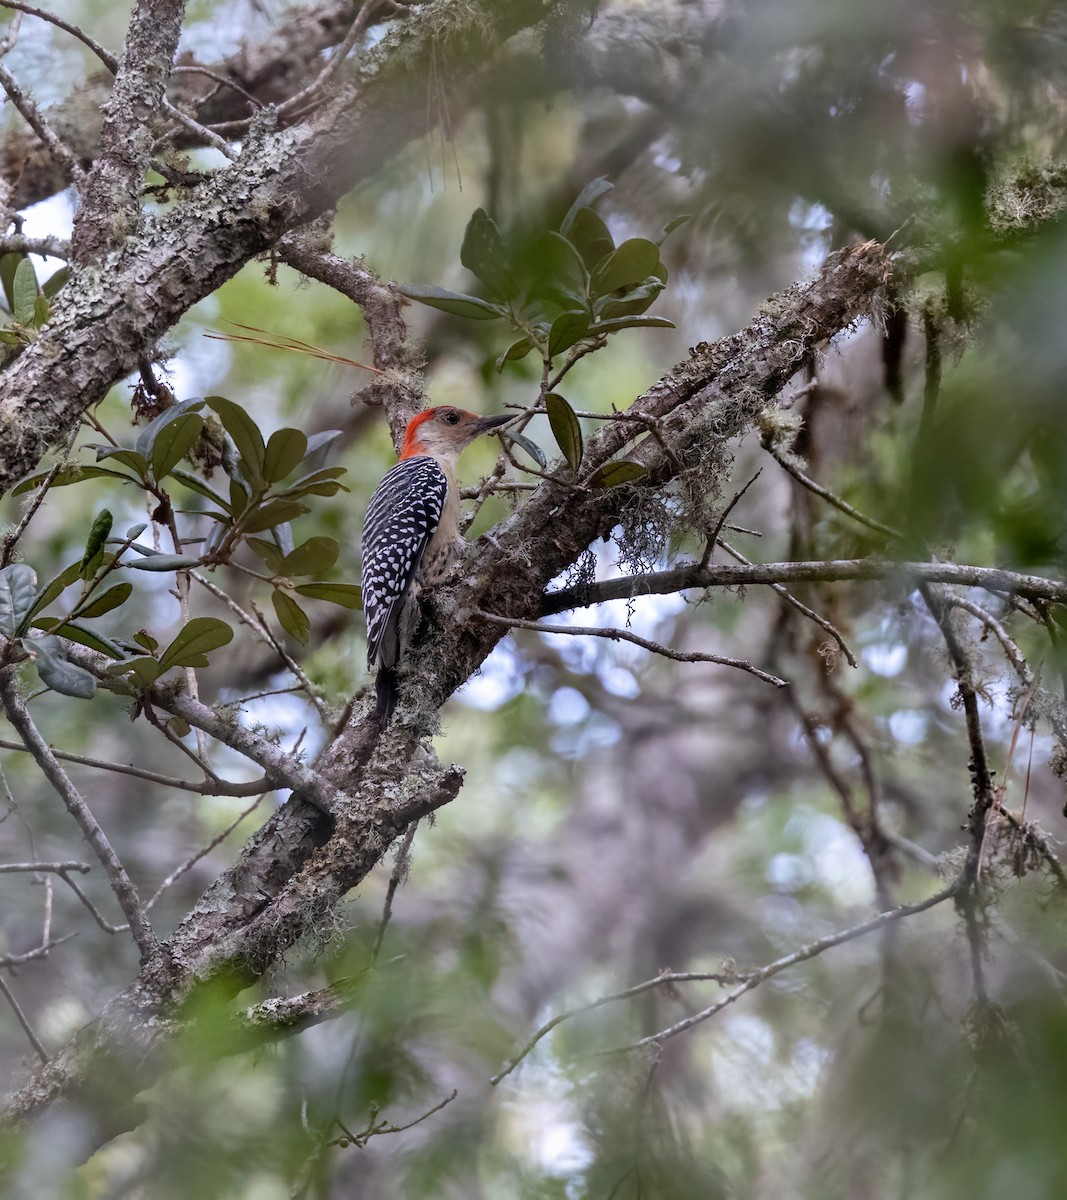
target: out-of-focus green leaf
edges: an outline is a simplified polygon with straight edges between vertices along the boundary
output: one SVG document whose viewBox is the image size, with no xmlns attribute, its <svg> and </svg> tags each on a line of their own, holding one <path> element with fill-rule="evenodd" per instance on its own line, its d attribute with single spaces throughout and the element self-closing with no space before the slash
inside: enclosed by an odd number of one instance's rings
<svg viewBox="0 0 1067 1200">
<path fill-rule="evenodd" d="M 553 323 L 549 338 L 549 357 L 553 358 L 571 347 L 585 335 L 589 328 L 589 318 L 585 311 L 574 311 L 563 312 Z"/>
<path fill-rule="evenodd" d="M 265 453 L 265 443 L 257 424 L 247 411 L 239 405 L 222 396 L 208 396 L 205 401 L 216 414 L 250 472 L 254 482 L 262 482 Z"/>
<path fill-rule="evenodd" d="M 316 575 L 328 572 L 335 563 L 340 552 L 340 545 L 334 538 L 318 536 L 309 539 L 297 547 L 283 559 L 281 573 L 288 576 Z"/>
<path fill-rule="evenodd" d="M 114 586 L 103 593 L 92 601 L 77 614 L 82 619 L 88 619 L 101 616 L 123 604 L 129 597 L 133 589 L 133 585 L 127 581 Z"/>
<path fill-rule="evenodd" d="M 268 502 L 256 511 L 242 527 L 246 533 L 262 532 L 293 519 L 310 511 L 306 505 L 293 500 L 277 499 Z"/>
<path fill-rule="evenodd" d="M 582 209 L 590 209 L 604 195 L 613 190 L 614 185 L 604 175 L 593 180 L 582 189 L 565 216 L 560 226 L 560 233 L 569 238 L 579 213 Z"/>
<path fill-rule="evenodd" d="M 278 430 L 270 436 L 265 451 L 263 470 L 264 478 L 268 484 L 279 482 L 291 473 L 307 454 L 308 440 L 301 430 L 290 428 L 284 428 Z"/>
<path fill-rule="evenodd" d="M 34 302 L 32 324 L 38 329 L 42 328 L 50 318 L 51 312 L 51 307 L 48 298 L 43 295 L 38 295 Z"/>
<path fill-rule="evenodd" d="M 64 570 L 41 589 L 35 599 L 32 610 L 34 614 L 39 612 L 50 604 L 69 586 L 81 578 L 82 560 L 78 560 L 68 565 Z"/>
<path fill-rule="evenodd" d="M 591 208 L 583 207 L 576 214 L 570 229 L 566 235 L 578 250 L 588 270 L 592 271 L 603 259 L 614 251 L 614 241 L 604 221 Z"/>
<path fill-rule="evenodd" d="M 44 284 L 42 288 L 43 295 L 50 300 L 53 299 L 69 278 L 70 272 L 69 267 L 65 266 L 54 272 Z"/>
<path fill-rule="evenodd" d="M 274 574 L 280 574 L 284 556 L 274 542 L 254 537 L 248 537 L 247 544 L 251 550 L 262 560 Z"/>
<path fill-rule="evenodd" d="M 68 486 L 90 478 L 105 477 L 115 478 L 127 483 L 131 481 L 129 475 L 105 468 L 75 464 L 58 472 L 51 482 L 50 487 L 59 487 Z M 22 495 L 41 485 L 48 477 L 49 472 L 40 472 L 20 482 L 12 491 L 12 495 Z"/>
<path fill-rule="evenodd" d="M 504 317 L 507 311 L 504 307 L 492 304 L 479 298 L 446 290 L 428 285 L 404 284 L 397 289 L 407 297 L 444 312 L 470 319 L 483 320 L 492 320 Z"/>
<path fill-rule="evenodd" d="M 290 595 L 280 589 L 275 588 L 272 594 L 272 600 L 275 612 L 282 627 L 296 640 L 302 644 L 306 644 L 309 635 L 310 625 L 308 616 Z"/>
<path fill-rule="evenodd" d="M 566 238 L 556 232 L 547 232 L 539 244 L 540 255 L 539 270 L 540 283 L 539 289 L 550 295 L 560 294 L 566 301 L 566 307 L 582 306 L 587 303 L 590 279 L 588 270 L 577 248 Z"/>
<path fill-rule="evenodd" d="M 23 639 L 22 645 L 33 660 L 42 682 L 56 692 L 77 698 L 92 699 L 96 692 L 96 679 L 85 669 L 70 662 L 66 647 L 58 637 L 46 634 L 34 639 Z"/>
<path fill-rule="evenodd" d="M 683 214 L 673 219 L 664 226 L 663 232 L 663 236 L 660 240 L 660 244 L 673 232 L 684 225 L 693 218 L 691 214 Z"/>
<path fill-rule="evenodd" d="M 310 456 L 339 437 L 343 431 L 336 429 L 322 431 L 311 435 L 307 439 L 307 444 L 305 452 L 305 457 Z"/>
<path fill-rule="evenodd" d="M 297 585 L 294 590 L 299 594 L 308 598 L 333 603 L 349 609 L 357 609 L 362 608 L 361 588 L 354 584 L 327 582 L 311 582 Z"/>
<path fill-rule="evenodd" d="M 20 252 L 9 252 L 0 256 L 0 280 L 8 310 L 13 316 L 15 311 L 14 290 L 14 280 L 19 264 L 26 259 L 26 255 Z"/>
<path fill-rule="evenodd" d="M 496 365 L 498 372 L 502 370 L 505 364 L 510 361 L 519 361 L 527 356 L 534 344 L 528 337 L 523 337 L 515 342 L 501 355 L 496 359 Z"/>
<path fill-rule="evenodd" d="M 553 435 L 566 461 L 574 472 L 578 472 L 583 452 L 583 441 L 580 423 L 572 407 L 563 396 L 556 393 L 548 393 L 545 397 L 547 413 Z"/>
<path fill-rule="evenodd" d="M 31 567 L 22 563 L 16 563 L 0 569 L 0 632 L 10 638 L 19 636 L 34 607 L 37 595 L 37 576 Z"/>
<path fill-rule="evenodd" d="M 591 286 L 594 293 L 598 296 L 606 295 L 621 288 L 631 288 L 641 283 L 652 275 L 659 261 L 659 248 L 655 243 L 643 238 L 632 238 L 623 243 L 593 271 Z"/>
<path fill-rule="evenodd" d="M 518 292 L 518 286 L 505 243 L 496 222 L 480 207 L 472 215 L 466 228 L 460 254 L 461 263 L 484 283 L 492 296 L 500 300 L 510 299 Z"/>
<path fill-rule="evenodd" d="M 35 304 L 39 291 L 36 276 L 32 262 L 28 257 L 23 257 L 15 270 L 12 287 L 13 317 L 20 325 L 30 325 L 33 321 Z"/>
<path fill-rule="evenodd" d="M 158 659 L 162 671 L 174 666 L 203 666 L 203 659 L 209 652 L 229 643 L 233 637 L 233 631 L 229 624 L 219 619 L 210 617 L 195 617 L 187 623 Z"/>
<path fill-rule="evenodd" d="M 106 542 L 111 530 L 113 519 L 111 512 L 104 508 L 95 519 L 90 529 L 82 562 L 81 571 L 82 578 L 88 580 L 93 576 L 101 563 Z"/>
<path fill-rule="evenodd" d="M 629 460 L 618 460 L 604 464 L 593 473 L 586 482 L 588 487 L 603 488 L 609 488 L 636 481 L 644 477 L 648 470 L 640 464 Z"/>
<path fill-rule="evenodd" d="M 0 329 L 0 344 L 11 346 L 23 346 L 27 344 L 27 340 L 25 336 L 10 330 L 4 329 Z"/>
</svg>

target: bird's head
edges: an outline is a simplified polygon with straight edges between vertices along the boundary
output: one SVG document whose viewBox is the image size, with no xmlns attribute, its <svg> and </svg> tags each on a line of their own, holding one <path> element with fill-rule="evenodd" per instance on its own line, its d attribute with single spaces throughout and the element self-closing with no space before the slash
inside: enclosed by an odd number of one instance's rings
<svg viewBox="0 0 1067 1200">
<path fill-rule="evenodd" d="M 510 415 L 483 416 L 451 406 L 439 406 L 424 411 L 415 416 L 408 424 L 400 458 L 404 459 L 419 455 L 442 456 L 453 460 L 474 439 L 503 425 L 514 418 Z"/>
</svg>

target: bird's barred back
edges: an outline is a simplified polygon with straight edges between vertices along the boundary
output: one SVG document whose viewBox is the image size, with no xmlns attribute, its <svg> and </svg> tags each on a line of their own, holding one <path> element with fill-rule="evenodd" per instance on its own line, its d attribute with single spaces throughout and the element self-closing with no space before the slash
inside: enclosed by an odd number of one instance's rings
<svg viewBox="0 0 1067 1200">
<path fill-rule="evenodd" d="M 384 476 L 372 496 L 367 512 L 361 541 L 363 602 L 369 649 L 376 646 L 387 624 L 393 605 L 400 600 L 412 582 L 425 548 L 438 527 L 448 488 L 446 476 L 434 459 L 428 456 L 415 456 L 401 461 Z"/>
</svg>

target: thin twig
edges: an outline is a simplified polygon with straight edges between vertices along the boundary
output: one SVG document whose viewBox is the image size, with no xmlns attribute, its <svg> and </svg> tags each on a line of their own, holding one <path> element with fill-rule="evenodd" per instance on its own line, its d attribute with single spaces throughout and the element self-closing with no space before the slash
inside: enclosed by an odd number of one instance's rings
<svg viewBox="0 0 1067 1200">
<path fill-rule="evenodd" d="M 88 873 L 91 869 L 89 864 L 78 861 L 67 861 L 65 862 L 32 862 L 0 864 L 0 874 L 17 873 L 41 873 L 45 872 L 63 875 L 68 872 Z"/>
<path fill-rule="evenodd" d="M 49 1056 L 43 1045 L 38 1038 L 26 1016 L 6 981 L 0 975 L 0 991 L 4 996 L 32 1045 L 43 1063 L 47 1063 Z"/>
<path fill-rule="evenodd" d="M 54 160 L 70 177 L 79 191 L 84 181 L 84 174 L 75 157 L 51 127 L 34 102 L 4 62 L 0 59 L 0 85 Z"/>
<path fill-rule="evenodd" d="M 381 919 L 372 953 L 372 963 L 377 963 L 388 925 L 391 917 L 394 898 L 400 884 L 406 876 L 410 866 L 410 850 L 419 824 L 417 820 L 409 825 L 395 859 L 388 886 Z"/>
<path fill-rule="evenodd" d="M 706 542 L 705 549 L 699 564 L 700 569 L 705 568 L 708 564 L 728 518 L 730 514 L 747 491 L 763 472 L 761 467 L 738 492 L 737 491 L 723 510 Z"/>
<path fill-rule="evenodd" d="M 77 934 L 71 933 L 42 944 L 29 951 L 19 954 L 8 954 L 0 956 L 0 970 L 24 965 L 29 962 L 47 958 L 52 949 L 72 939 Z"/>
<path fill-rule="evenodd" d="M 72 35 L 94 53 L 113 75 L 118 70 L 118 59 L 79 27 L 48 11 L 24 2 L 24 0 L 0 0 L 0 7 L 5 8 L 36 17 Z"/>
<path fill-rule="evenodd" d="M 526 629 L 540 633 L 598 637 L 618 641 L 625 641 L 672 660 L 686 663 L 705 662 L 740 669 L 780 688 L 789 687 L 788 681 L 770 673 L 763 671 L 747 661 L 708 653 L 678 651 L 625 630 L 608 627 L 557 626 L 491 614 L 475 608 L 474 615 L 482 619 L 504 626 Z"/>
</svg>

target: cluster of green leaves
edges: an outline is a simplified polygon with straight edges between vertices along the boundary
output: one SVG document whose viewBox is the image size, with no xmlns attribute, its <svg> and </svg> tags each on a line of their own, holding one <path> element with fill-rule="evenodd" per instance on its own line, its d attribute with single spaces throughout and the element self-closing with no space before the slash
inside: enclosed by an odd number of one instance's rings
<svg viewBox="0 0 1067 1200">
<path fill-rule="evenodd" d="M 681 217 L 667 225 L 659 241 L 633 237 L 616 246 L 608 227 L 592 206 L 613 187 L 604 177 L 587 185 L 571 207 L 557 231 L 545 231 L 528 247 L 509 246 L 495 221 L 482 209 L 476 210 L 467 226 L 461 250 L 461 263 L 481 281 L 484 297 L 453 292 L 433 286 L 409 284 L 400 288 L 404 295 L 441 311 L 474 320 L 507 320 L 520 335 L 497 359 L 498 369 L 522 359 L 536 349 L 547 365 L 567 350 L 587 351 L 600 345 L 609 334 L 636 327 L 675 327 L 667 318 L 643 316 L 667 283 L 668 275 L 659 255 L 664 238 L 689 218 Z"/>
<path fill-rule="evenodd" d="M 170 529 L 178 552 L 166 554 L 137 542 L 147 525 L 133 525 L 122 538 L 111 538 L 112 514 L 105 508 L 94 521 L 82 556 L 40 589 L 31 568 L 21 563 L 0 570 L 6 600 L 0 600 L 0 630 L 34 662 L 44 683 L 65 694 L 89 698 L 96 690 L 92 675 L 69 661 L 61 639 L 78 642 L 115 658 L 111 673 L 129 674 L 146 687 L 172 668 L 206 666 L 208 653 L 230 642 L 234 633 L 227 622 L 213 617 L 196 617 L 165 647 L 143 628 L 128 637 L 105 637 L 83 623 L 116 610 L 130 598 L 134 587 L 128 580 L 101 591 L 102 583 L 118 569 L 164 572 L 232 564 L 244 546 L 269 568 L 269 575 L 241 566 L 270 584 L 275 613 L 285 631 L 302 643 L 307 641 L 311 622 L 297 597 L 356 608 L 361 601 L 359 585 L 326 579 L 340 553 L 337 540 L 315 535 L 295 545 L 290 522 L 310 511 L 309 498 L 349 490 L 338 480 L 345 468 L 329 467 L 299 470 L 308 458 L 339 435 L 335 430 L 308 437 L 295 428 L 283 428 L 265 438 L 251 415 L 225 397 L 215 396 L 174 403 L 141 431 L 133 446 L 95 445 L 96 464 L 75 463 L 28 477 L 14 490 L 17 495 L 42 486 L 63 487 L 102 477 L 138 487 L 156 500 L 153 519 Z M 203 449 L 205 440 L 223 466 L 228 484 L 224 495 L 189 458 Z M 212 521 L 208 537 L 182 538 L 178 522 L 188 517 Z M 62 616 L 43 612 L 80 579 L 82 588 Z M 194 508 L 173 506 L 170 493 L 175 485 L 199 497 Z M 206 409 L 219 423 L 204 419 Z"/>
<path fill-rule="evenodd" d="M 0 329 L 0 346 L 12 347 L 16 352 L 34 341 L 40 328 L 47 322 L 51 314 L 51 301 L 69 277 L 68 267 L 59 268 L 42 286 L 38 281 L 32 260 L 26 254 L 10 252 L 0 255 L 0 283 L 11 322 Z"/>
</svg>

